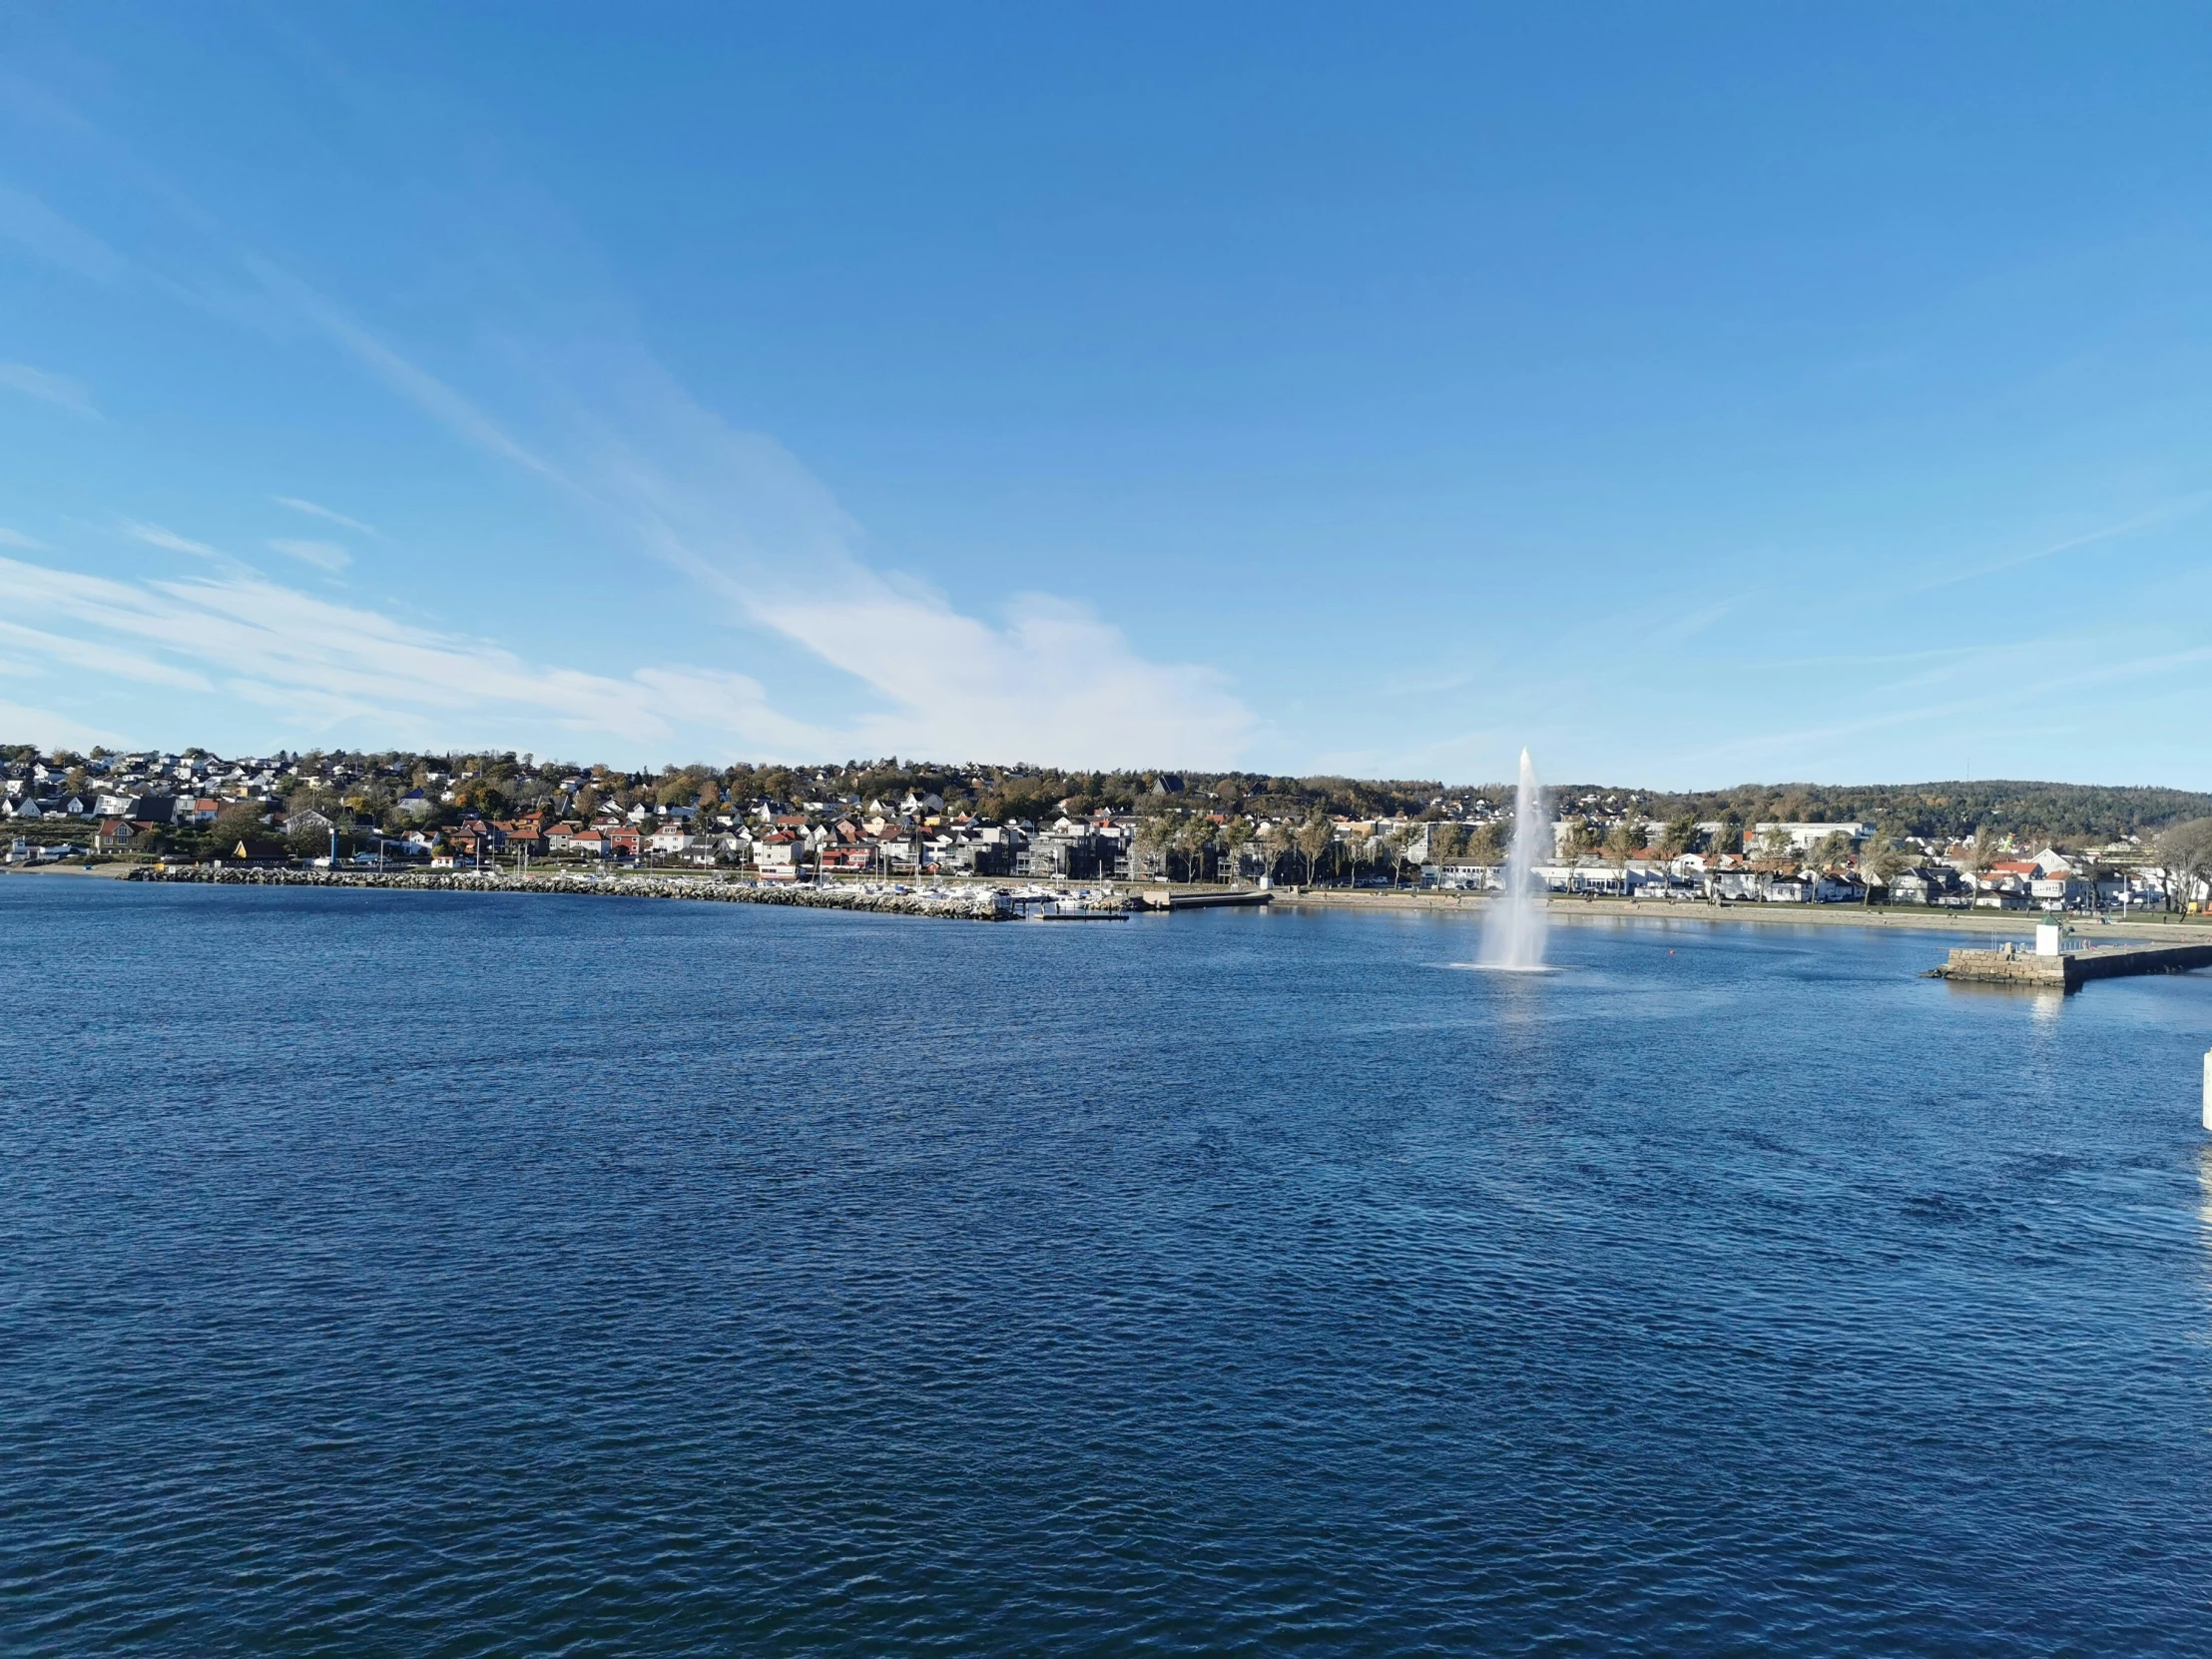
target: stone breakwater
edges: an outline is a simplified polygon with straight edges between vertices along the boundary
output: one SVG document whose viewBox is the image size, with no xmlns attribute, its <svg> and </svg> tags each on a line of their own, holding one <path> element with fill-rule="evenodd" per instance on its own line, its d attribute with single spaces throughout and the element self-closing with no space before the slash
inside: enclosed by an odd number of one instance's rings
<svg viewBox="0 0 2212 1659">
<path fill-rule="evenodd" d="M 380 888 L 423 891 L 548 893 L 752 903 L 982 921 L 1019 919 L 1020 912 L 1013 896 L 986 888 L 921 889 L 905 893 L 792 885 L 760 885 L 711 877 L 607 874 L 597 876 L 558 871 L 523 874 L 496 870 L 378 872 L 193 866 L 143 867 L 131 871 L 130 880 L 214 884 Z M 1095 902 L 1094 909 L 1119 909 L 1118 903 Z"/>
<path fill-rule="evenodd" d="M 1928 976 L 1965 982 L 2054 987 L 2070 991 L 2093 979 L 2156 973 L 2183 972 L 2212 965 L 2212 942 L 2192 944 L 2108 944 L 2042 956 L 2025 950 L 1952 948 L 1943 966 L 1930 970 Z"/>
</svg>

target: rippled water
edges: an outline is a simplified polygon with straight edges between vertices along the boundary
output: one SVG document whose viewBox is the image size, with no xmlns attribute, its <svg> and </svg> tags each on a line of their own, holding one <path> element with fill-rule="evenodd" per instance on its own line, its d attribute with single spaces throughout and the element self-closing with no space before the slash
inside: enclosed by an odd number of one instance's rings
<svg viewBox="0 0 2212 1659">
<path fill-rule="evenodd" d="M 45 877 L 0 880 L 0 1647 L 15 1653 L 1422 1652 L 2202 1653 L 2212 1648 L 2212 1171 L 2196 1112 L 2212 978 L 2110 981 L 2062 1002 L 1921 981 L 1936 936 L 1635 923 L 1554 930 L 1555 976 L 1477 975 L 1463 918 L 1213 912 L 1095 927 L 981 926 L 646 901 L 152 888 Z"/>
</svg>

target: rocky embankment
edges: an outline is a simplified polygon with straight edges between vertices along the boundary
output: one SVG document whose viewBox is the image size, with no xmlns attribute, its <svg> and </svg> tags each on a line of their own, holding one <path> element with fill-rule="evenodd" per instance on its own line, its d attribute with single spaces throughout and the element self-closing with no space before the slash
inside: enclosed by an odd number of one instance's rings
<svg viewBox="0 0 2212 1659">
<path fill-rule="evenodd" d="M 455 870 L 394 872 L 179 865 L 141 867 L 130 872 L 131 880 L 209 884 L 378 888 L 425 891 L 554 893 L 752 903 L 986 921 L 1017 919 L 1018 911 L 1010 897 L 987 888 L 942 888 L 899 892 L 797 885 L 768 885 L 704 876 Z"/>
</svg>

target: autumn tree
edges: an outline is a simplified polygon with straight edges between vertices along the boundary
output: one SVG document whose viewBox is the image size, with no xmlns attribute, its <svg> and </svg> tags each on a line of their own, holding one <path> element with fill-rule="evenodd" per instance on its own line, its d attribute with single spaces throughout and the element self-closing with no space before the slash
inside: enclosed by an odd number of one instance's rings
<svg viewBox="0 0 2212 1659">
<path fill-rule="evenodd" d="M 1296 844 L 1306 860 L 1308 885 L 1313 884 L 1319 858 L 1331 848 L 1335 840 L 1334 826 L 1327 817 L 1317 814 L 1300 827 L 1296 834 Z"/>
<path fill-rule="evenodd" d="M 2155 843 L 2157 855 L 2167 874 L 2168 903 L 2170 908 L 2183 907 L 2194 899 L 2197 886 L 2212 877 L 2212 818 L 2202 818 L 2171 826 L 2159 834 Z"/>
</svg>

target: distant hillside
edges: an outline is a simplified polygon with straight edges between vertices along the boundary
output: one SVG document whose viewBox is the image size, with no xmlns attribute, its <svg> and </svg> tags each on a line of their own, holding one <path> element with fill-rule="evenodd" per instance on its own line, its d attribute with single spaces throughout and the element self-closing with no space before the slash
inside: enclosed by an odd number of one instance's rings
<svg viewBox="0 0 2212 1659">
<path fill-rule="evenodd" d="M 1685 815 L 1708 821 L 1732 815 L 1744 822 L 1857 820 L 1874 823 L 1897 833 L 1961 838 L 1983 826 L 2024 837 L 2057 840 L 2106 839 L 2151 831 L 2177 821 L 2212 816 L 2212 795 L 2154 787 L 2119 787 L 2019 781 L 1951 781 L 1914 784 L 1847 787 L 1807 784 L 1747 785 L 1724 791 L 1685 793 L 1637 792 L 1635 798 L 1649 817 L 1667 819 Z M 1555 803 L 1564 811 L 1589 797 L 1626 803 L 1630 791 L 1569 785 L 1553 791 Z"/>
<path fill-rule="evenodd" d="M 994 819 L 1042 819 L 1060 811 L 1233 813 L 1298 822 L 1319 814 L 1356 818 L 1442 818 L 1511 809 L 1511 784 L 1449 786 L 1433 781 L 1232 773 L 1066 770 L 1028 765 L 943 764 L 891 758 L 811 766 L 698 766 L 637 773 L 501 753 L 476 755 L 318 752 L 242 761 L 237 775 L 265 773 L 272 793 L 287 797 L 302 789 L 382 812 L 406 788 L 452 789 L 446 801 L 491 813 L 558 805 L 563 810 L 638 803 L 894 802 L 910 792 L 939 797 L 948 808 Z M 1659 820 L 1867 821 L 1895 833 L 1962 838 L 1983 827 L 2019 837 L 2076 843 L 2156 830 L 2176 821 L 2212 817 L 2212 795 L 2170 789 L 2005 781 L 1956 781 L 1886 786 L 1745 785 L 1725 791 L 1667 793 L 1610 785 L 1554 784 L 1547 790 L 1554 811 L 1608 819 L 1628 813 Z M 44 757 L 55 787 L 81 790 L 119 766 L 131 776 L 158 771 L 166 782 L 178 757 L 147 753 L 121 758 L 96 749 L 89 758 L 61 752 Z M 19 790 L 42 757 L 30 746 L 0 746 L 0 769 Z"/>
</svg>

